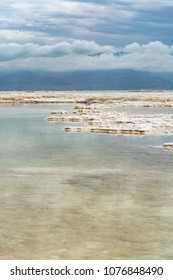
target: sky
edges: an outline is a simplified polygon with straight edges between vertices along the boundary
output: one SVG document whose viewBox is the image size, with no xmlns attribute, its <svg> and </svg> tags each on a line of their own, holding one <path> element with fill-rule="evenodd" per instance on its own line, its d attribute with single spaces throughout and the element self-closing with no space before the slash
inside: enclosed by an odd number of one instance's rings
<svg viewBox="0 0 173 280">
<path fill-rule="evenodd" d="M 24 70 L 69 71 L 77 70 L 110 69 L 130 69 L 146 71 L 163 72 L 168 72 L 173 71 L 173 0 L 87 0 L 7 0 L 0 0 L 0 71 Z"/>
</svg>

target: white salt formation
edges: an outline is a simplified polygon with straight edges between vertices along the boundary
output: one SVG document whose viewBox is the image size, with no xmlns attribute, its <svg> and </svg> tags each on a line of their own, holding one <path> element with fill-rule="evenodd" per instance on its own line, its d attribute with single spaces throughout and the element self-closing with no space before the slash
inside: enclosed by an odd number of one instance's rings
<svg viewBox="0 0 173 280">
<path fill-rule="evenodd" d="M 173 143 L 165 143 L 164 142 L 163 147 L 165 150 L 169 150 L 173 151 Z"/>
<path fill-rule="evenodd" d="M 106 105 L 102 104 L 96 104 L 88 106 L 75 106 L 75 116 L 67 115 L 63 117 L 58 117 L 52 116 L 47 118 L 47 121 L 54 121 L 73 122 L 80 122 L 80 128 L 69 127 L 65 127 L 65 131 L 72 132 L 84 132 L 101 133 L 114 134 L 137 135 L 162 135 L 169 134 L 173 133 L 173 115 L 169 114 L 128 114 L 125 112 L 120 113 L 120 112 L 113 111 L 107 109 Z"/>
</svg>

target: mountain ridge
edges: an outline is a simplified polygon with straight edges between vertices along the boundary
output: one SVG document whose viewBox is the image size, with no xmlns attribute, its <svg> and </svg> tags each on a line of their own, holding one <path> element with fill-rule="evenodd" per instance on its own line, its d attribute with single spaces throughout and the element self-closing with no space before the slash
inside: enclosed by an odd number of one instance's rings
<svg viewBox="0 0 173 280">
<path fill-rule="evenodd" d="M 129 70 L 89 70 L 66 72 L 48 72 L 44 71 L 40 72 L 36 71 L 16 71 L 8 73 L 0 72 L 0 90 L 45 90 L 49 91 L 54 90 L 62 90 L 66 91 L 75 90 L 139 90 L 141 89 L 162 90 L 166 89 L 169 90 L 173 89 L 173 74 L 168 72 L 168 75 L 160 73 L 154 73 L 142 71 Z"/>
</svg>

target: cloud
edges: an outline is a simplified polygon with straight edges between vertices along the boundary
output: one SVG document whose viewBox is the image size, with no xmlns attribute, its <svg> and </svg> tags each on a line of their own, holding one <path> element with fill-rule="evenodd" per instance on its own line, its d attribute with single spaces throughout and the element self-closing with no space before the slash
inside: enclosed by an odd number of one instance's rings
<svg viewBox="0 0 173 280">
<path fill-rule="evenodd" d="M 70 43 L 68 42 L 61 42 L 57 44 L 53 45 L 47 45 L 41 46 L 37 44 L 30 43 L 24 44 L 8 43 L 10 44 L 0 44 L 0 61 L 6 61 L 20 59 L 25 59 L 29 57 L 61 57 L 70 55 L 73 56 L 83 55 L 86 56 L 90 55 L 94 55 L 98 53 L 111 53 L 115 50 L 113 46 L 102 46 L 92 41 L 85 41 L 77 40 Z"/>
<path fill-rule="evenodd" d="M 173 0 L 147 0 L 143 1 L 135 0 L 53 0 L 50 1 L 46 0 L 0 0 L 0 23 L 1 27 L 0 32 L 0 65 L 1 69 L 27 69 L 39 69 L 46 68 L 53 71 L 63 70 L 84 69 L 101 69 L 124 68 L 151 70 L 152 71 L 170 70 L 172 66 L 172 51 L 173 39 L 172 35 L 173 21 L 172 17 L 173 7 Z"/>
<path fill-rule="evenodd" d="M 152 71 L 162 72 L 167 71 L 172 71 L 173 67 L 173 46 L 166 45 L 159 41 L 151 42 L 144 44 L 135 43 L 129 44 L 122 48 L 106 45 L 100 45 L 93 41 L 74 40 L 73 42 L 69 42 L 63 41 L 57 44 L 53 45 L 25 44 L 0 44 L 0 68 L 8 71 L 12 70 L 36 70 L 59 71 L 87 70 L 100 69 L 128 69 Z"/>
<path fill-rule="evenodd" d="M 20 43 L 21 41 L 19 34 L 23 36 L 23 41 L 30 43 L 43 43 L 43 46 L 47 42 L 49 45 L 50 41 L 58 42 L 64 38 L 64 40 L 72 40 L 76 39 L 81 40 L 92 40 L 106 44 L 105 39 L 111 35 L 116 34 L 115 25 L 118 29 L 118 23 L 122 23 L 130 20 L 135 17 L 135 11 L 125 9 L 120 5 L 115 5 L 114 1 L 78 1 L 56 0 L 49 1 L 47 0 L 36 0 L 25 1 L 27 0 L 9 1 L 1 0 L 0 21 L 1 27 L 1 31 L 4 31 L 4 34 L 3 42 L 11 42 Z M 10 30 L 14 34 L 13 39 L 8 37 Z M 5 35 L 6 30 L 8 35 Z M 29 31 L 32 36 L 29 36 Z M 19 36 L 15 36 L 16 33 Z"/>
<path fill-rule="evenodd" d="M 148 54 L 155 55 L 153 54 L 162 55 L 171 54 L 172 45 L 171 47 L 166 45 L 161 42 L 157 41 L 154 42 L 151 42 L 147 44 L 141 45 L 137 43 L 135 43 L 128 45 L 124 48 L 126 52 L 140 54 Z"/>
<path fill-rule="evenodd" d="M 127 4 L 133 7 L 135 7 L 141 9 L 150 9 L 152 8 L 156 10 L 156 9 L 164 7 L 173 7 L 173 1 L 171 0 L 147 0 L 143 1 L 133 0 L 118 0 L 117 2 L 124 5 Z"/>
<path fill-rule="evenodd" d="M 1 28 L 0 33 L 4 32 L 3 42 L 19 43 L 23 42 L 28 43 L 44 44 L 57 43 L 61 41 L 76 40 L 85 40 L 94 41 L 100 44 L 115 44 L 121 46 L 136 41 L 141 44 L 151 41 L 159 40 L 172 45 L 172 29 L 173 25 L 172 18 L 173 1 L 166 0 L 162 1 L 150 0 L 141 1 L 137 0 L 84 0 L 33 0 L 0 0 L 0 20 Z M 162 21 L 162 26 L 159 25 Z"/>
</svg>

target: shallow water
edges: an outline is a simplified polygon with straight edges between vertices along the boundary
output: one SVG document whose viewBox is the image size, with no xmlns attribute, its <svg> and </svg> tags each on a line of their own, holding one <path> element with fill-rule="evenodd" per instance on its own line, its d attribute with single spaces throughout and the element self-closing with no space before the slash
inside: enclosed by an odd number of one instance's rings
<svg viewBox="0 0 173 280">
<path fill-rule="evenodd" d="M 173 153 L 169 151 L 164 151 L 161 146 L 165 142 L 172 141 L 172 136 L 156 137 L 146 137 L 88 134 L 68 134 L 63 131 L 64 123 L 47 123 L 45 119 L 50 111 L 60 108 L 65 109 L 66 105 L 61 106 L 55 105 L 33 106 L 4 106 L 0 108 L 0 135 L 1 139 L 0 160 L 0 259 L 173 259 L 173 202 Z M 169 112 L 165 108 L 165 113 Z"/>
</svg>

